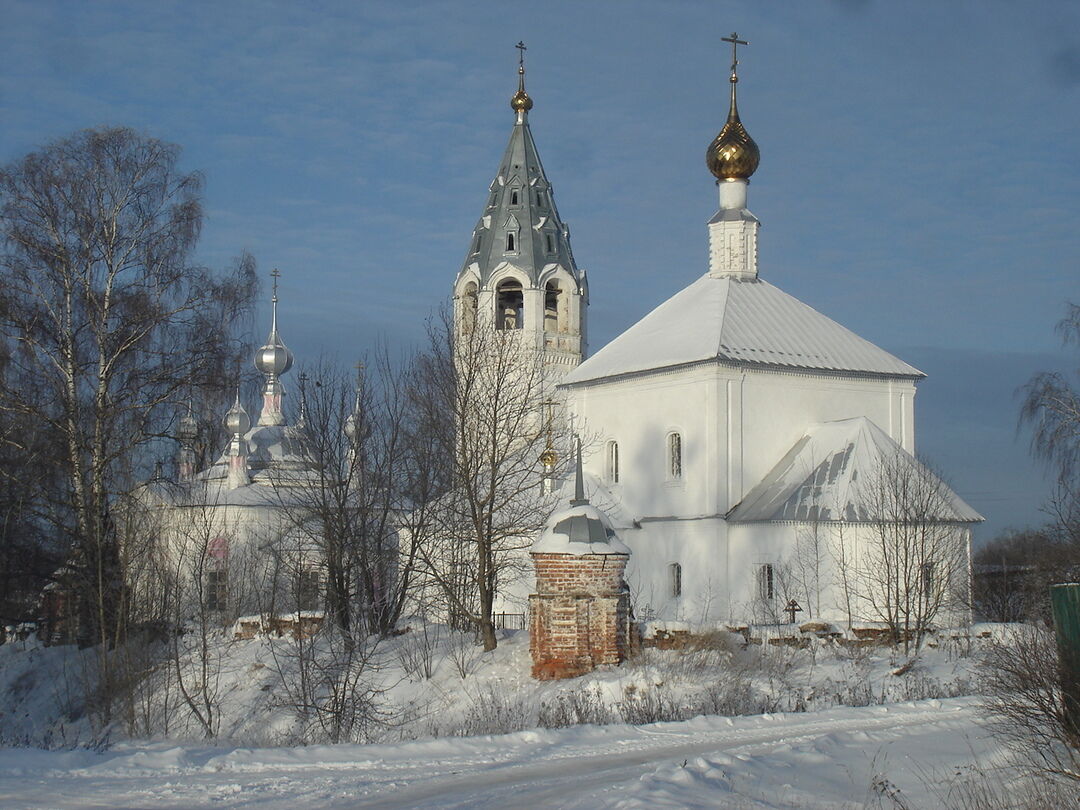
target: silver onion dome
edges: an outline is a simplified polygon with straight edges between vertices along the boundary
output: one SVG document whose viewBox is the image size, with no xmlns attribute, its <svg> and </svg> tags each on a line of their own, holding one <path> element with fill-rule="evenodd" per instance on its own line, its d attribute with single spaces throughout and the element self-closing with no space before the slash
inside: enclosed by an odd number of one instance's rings
<svg viewBox="0 0 1080 810">
<path fill-rule="evenodd" d="M 280 274 L 275 268 L 273 273 L 274 281 L 272 300 L 272 326 L 267 342 L 258 349 L 254 361 L 255 367 L 262 373 L 274 378 L 278 377 L 290 370 L 293 364 L 293 355 L 278 335 L 277 318 L 277 279 Z"/>
<path fill-rule="evenodd" d="M 275 330 L 270 336 L 267 343 L 257 351 L 254 363 L 256 368 L 261 372 L 268 375 L 279 376 L 287 372 L 293 366 L 293 355 L 279 338 Z"/>
<path fill-rule="evenodd" d="M 242 436 L 247 434 L 251 427 L 251 419 L 241 404 L 239 398 L 239 393 L 237 393 L 236 400 L 224 417 L 223 423 L 227 431 L 232 435 L 238 435 Z"/>
</svg>

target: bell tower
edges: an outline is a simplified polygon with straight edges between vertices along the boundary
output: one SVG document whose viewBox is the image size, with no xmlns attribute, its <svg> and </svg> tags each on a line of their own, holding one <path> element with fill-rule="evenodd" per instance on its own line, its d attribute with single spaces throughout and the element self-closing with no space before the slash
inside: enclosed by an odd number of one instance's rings
<svg viewBox="0 0 1080 810">
<path fill-rule="evenodd" d="M 543 352 L 545 366 L 553 382 L 580 363 L 586 354 L 586 315 L 588 292 L 585 271 L 577 267 L 570 244 L 570 232 L 557 211 L 552 184 L 548 181 L 529 127 L 528 115 L 535 103 L 525 89 L 524 42 L 519 42 L 518 88 L 509 102 L 516 119 L 498 171 L 489 188 L 486 203 L 472 235 L 469 249 L 454 285 L 455 328 L 466 331 L 478 324 L 501 330 L 517 330 Z"/>
</svg>

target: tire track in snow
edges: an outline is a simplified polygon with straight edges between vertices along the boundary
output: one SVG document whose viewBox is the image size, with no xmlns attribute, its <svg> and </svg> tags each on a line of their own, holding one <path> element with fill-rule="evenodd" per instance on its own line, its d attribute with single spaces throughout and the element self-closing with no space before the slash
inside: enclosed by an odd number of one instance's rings
<svg viewBox="0 0 1080 810">
<path fill-rule="evenodd" d="M 645 766 L 719 753 L 750 753 L 756 749 L 807 742 L 837 732 L 889 731 L 921 725 L 942 726 L 971 721 L 975 713 L 974 705 L 932 709 L 902 713 L 883 708 L 882 715 L 847 719 L 792 721 L 790 714 L 778 719 L 773 728 L 730 729 L 697 733 L 692 741 L 684 738 L 693 731 L 678 734 L 658 732 L 656 737 L 638 737 L 615 753 L 589 753 L 577 750 L 572 742 L 565 750 L 527 764 L 491 764 L 464 774 L 459 770 L 433 774 L 405 788 L 385 787 L 378 795 L 340 805 L 371 810 L 390 810 L 394 808 L 440 809 L 496 807 L 503 808 L 556 806 L 552 802 L 640 779 Z"/>
</svg>

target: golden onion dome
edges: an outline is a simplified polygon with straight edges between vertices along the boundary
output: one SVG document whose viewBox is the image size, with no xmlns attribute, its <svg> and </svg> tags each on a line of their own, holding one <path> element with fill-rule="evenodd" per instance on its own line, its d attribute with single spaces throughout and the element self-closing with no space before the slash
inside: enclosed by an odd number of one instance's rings
<svg viewBox="0 0 1080 810">
<path fill-rule="evenodd" d="M 541 454 L 540 459 L 541 463 L 546 467 L 553 467 L 557 461 L 557 455 L 552 448 L 548 448 Z"/>
<path fill-rule="evenodd" d="M 728 118 L 723 128 L 709 146 L 706 155 L 706 162 L 710 171 L 718 180 L 737 179 L 748 179 L 756 170 L 760 162 L 760 151 L 756 143 L 748 134 L 739 117 L 736 100 L 736 92 L 737 76 L 733 73 L 731 77 L 731 100 Z"/>
<path fill-rule="evenodd" d="M 512 109 L 516 112 L 527 112 L 533 108 L 533 101 L 525 90 L 524 83 L 524 69 L 523 65 L 519 65 L 519 87 L 516 93 L 512 96 L 510 104 Z"/>
</svg>

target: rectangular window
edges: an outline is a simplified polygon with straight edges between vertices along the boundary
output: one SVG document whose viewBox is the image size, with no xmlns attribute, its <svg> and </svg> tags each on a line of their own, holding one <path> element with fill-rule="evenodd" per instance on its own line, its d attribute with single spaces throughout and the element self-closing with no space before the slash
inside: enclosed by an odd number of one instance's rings
<svg viewBox="0 0 1080 810">
<path fill-rule="evenodd" d="M 757 574 L 758 597 L 763 600 L 772 600 L 774 597 L 774 570 L 772 564 L 764 564 L 759 566 Z"/>
<path fill-rule="evenodd" d="M 305 569 L 300 572 L 297 584 L 298 589 L 297 598 L 297 606 L 299 610 L 310 611 L 318 610 L 320 606 L 320 579 L 318 571 L 311 569 Z"/>
<path fill-rule="evenodd" d="M 671 597 L 679 597 L 682 593 L 682 568 L 680 563 L 673 563 L 669 565 L 670 587 Z"/>
<path fill-rule="evenodd" d="M 205 600 L 207 611 L 224 611 L 227 607 L 227 570 L 207 571 Z"/>
<path fill-rule="evenodd" d="M 934 586 L 934 562 L 920 564 L 920 573 L 922 593 L 923 597 L 927 599 L 932 597 Z"/>
</svg>

